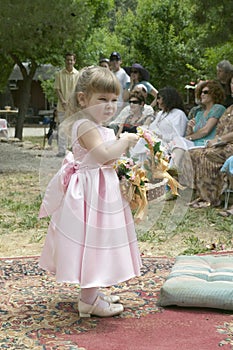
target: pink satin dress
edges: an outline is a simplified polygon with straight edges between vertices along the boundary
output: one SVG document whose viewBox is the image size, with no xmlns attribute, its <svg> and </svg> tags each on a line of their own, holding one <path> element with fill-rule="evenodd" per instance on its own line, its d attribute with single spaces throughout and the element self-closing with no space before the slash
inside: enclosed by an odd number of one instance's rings
<svg viewBox="0 0 233 350">
<path fill-rule="evenodd" d="M 75 122 L 73 129 L 73 152 L 68 153 L 61 168 L 50 182 L 46 190 L 40 210 L 39 218 L 51 215 L 51 219 L 39 263 L 42 268 L 56 275 L 56 281 L 61 282 L 78 283 L 82 288 L 105 287 L 119 283 L 140 275 L 141 261 L 133 219 L 129 205 L 122 196 L 117 175 L 112 165 L 103 166 L 96 163 L 88 152 L 77 141 L 77 129 L 84 119 Z M 116 139 L 113 130 L 96 125 L 102 137 L 104 142 L 112 142 Z"/>
</svg>

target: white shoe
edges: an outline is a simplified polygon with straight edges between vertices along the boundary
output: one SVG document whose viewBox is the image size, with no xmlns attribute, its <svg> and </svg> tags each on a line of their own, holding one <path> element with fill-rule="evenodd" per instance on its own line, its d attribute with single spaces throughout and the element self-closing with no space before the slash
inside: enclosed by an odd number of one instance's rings
<svg viewBox="0 0 233 350">
<path fill-rule="evenodd" d="M 106 301 L 108 303 L 118 303 L 120 301 L 120 297 L 116 295 L 105 295 L 104 293 L 100 292 L 98 294 L 102 300 Z"/>
<path fill-rule="evenodd" d="M 103 307 L 98 306 L 100 296 L 97 296 L 97 297 L 95 301 L 92 305 L 84 303 L 82 300 L 79 300 L 78 306 L 79 312 L 79 316 L 82 317 L 91 317 L 91 315 L 95 316 L 104 317 L 109 317 L 117 315 L 119 315 L 124 309 L 122 304 L 114 304 L 108 303 L 108 304 L 105 308 Z"/>
<path fill-rule="evenodd" d="M 104 301 L 108 303 L 118 303 L 120 301 L 120 297 L 116 295 L 106 295 L 102 292 L 98 292 L 98 296 Z M 80 300 L 80 296 L 79 294 L 78 300 Z"/>
</svg>

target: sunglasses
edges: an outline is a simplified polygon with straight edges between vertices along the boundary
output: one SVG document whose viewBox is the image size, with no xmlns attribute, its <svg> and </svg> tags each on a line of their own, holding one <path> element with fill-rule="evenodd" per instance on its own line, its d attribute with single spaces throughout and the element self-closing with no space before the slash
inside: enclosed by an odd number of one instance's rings
<svg viewBox="0 0 233 350">
<path fill-rule="evenodd" d="M 139 71 L 135 70 L 131 70 L 131 73 L 139 73 Z"/>
<path fill-rule="evenodd" d="M 141 104 L 140 101 L 135 100 L 131 100 L 130 99 L 129 104 Z"/>
<path fill-rule="evenodd" d="M 157 98 L 157 100 L 161 99 L 161 97 L 158 93 Z"/>
<path fill-rule="evenodd" d="M 204 90 L 200 93 L 202 94 L 206 94 L 205 95 L 209 93 L 209 90 Z"/>
</svg>

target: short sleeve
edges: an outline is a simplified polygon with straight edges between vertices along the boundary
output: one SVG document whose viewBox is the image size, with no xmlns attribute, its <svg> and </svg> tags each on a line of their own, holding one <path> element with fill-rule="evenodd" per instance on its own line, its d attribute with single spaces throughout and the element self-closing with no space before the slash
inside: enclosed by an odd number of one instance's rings
<svg viewBox="0 0 233 350">
<path fill-rule="evenodd" d="M 222 115 L 226 109 L 223 105 L 218 104 L 214 104 L 210 111 L 208 115 L 208 118 L 214 118 L 219 119 Z"/>
<path fill-rule="evenodd" d="M 141 81 L 140 84 L 143 84 L 146 88 L 148 93 L 151 93 L 152 90 L 156 90 L 152 84 L 147 81 Z"/>
</svg>

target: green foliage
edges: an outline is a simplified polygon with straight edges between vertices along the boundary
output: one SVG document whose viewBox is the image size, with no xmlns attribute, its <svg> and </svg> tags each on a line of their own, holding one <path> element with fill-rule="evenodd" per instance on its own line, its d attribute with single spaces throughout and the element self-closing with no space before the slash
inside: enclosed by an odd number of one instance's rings
<svg viewBox="0 0 233 350">
<path fill-rule="evenodd" d="M 0 92 L 1 92 L 5 91 L 7 84 L 9 76 L 13 68 L 14 64 L 11 58 L 6 56 L 2 54 L 0 54 L 1 73 L 0 78 Z"/>
<path fill-rule="evenodd" d="M 231 62 L 232 62 L 233 52 L 233 35 L 230 41 L 226 43 L 217 45 L 218 46 L 210 47 L 206 48 L 204 56 L 203 64 L 203 68 L 207 73 L 208 77 L 216 78 L 216 69 L 217 63 L 225 59 L 230 61 Z"/>
<path fill-rule="evenodd" d="M 205 0 L 205 2 L 202 0 L 196 0 L 195 2 L 194 21 L 196 21 L 203 35 L 199 37 L 203 45 L 211 47 L 211 46 L 222 45 L 228 41 L 232 41 L 232 21 L 233 5 L 232 1 L 226 0 L 218 1 L 220 0 Z"/>
<path fill-rule="evenodd" d="M 193 29 L 191 25 L 192 6 L 187 6 L 187 1 L 184 1 L 181 5 L 180 1 L 168 0 L 159 0 L 155 2 L 152 0 L 139 0 L 135 15 L 130 9 L 124 17 L 119 16 L 116 28 L 122 39 L 122 41 L 128 48 L 128 54 L 126 58 L 129 64 L 135 62 L 139 62 L 149 70 L 151 74 L 151 81 L 155 87 L 160 88 L 166 85 L 171 85 L 178 87 L 186 85 L 189 80 L 191 75 L 187 63 L 192 64 L 197 61 L 198 51 L 194 57 L 192 43 L 189 50 L 187 43 L 189 34 Z"/>
<path fill-rule="evenodd" d="M 104 57 L 109 58 L 111 52 L 118 51 L 124 56 L 125 47 L 124 46 L 115 32 L 111 33 L 107 28 L 103 27 L 95 30 L 95 31 L 86 41 L 85 52 L 85 57 L 82 66 L 90 65 L 94 64 L 98 64 L 100 58 Z"/>
<path fill-rule="evenodd" d="M 41 64 L 50 63 L 55 66 L 64 65 L 64 54 L 67 52 L 75 52 L 77 57 L 77 65 L 81 65 L 84 60 L 85 50 L 82 50 L 84 46 L 85 41 L 97 27 L 104 25 L 106 18 L 106 12 L 110 9 L 113 4 L 112 0 L 33 0 L 10 0 L 1 2 L 0 23 L 0 54 L 4 57 L 10 57 L 20 67 L 23 78 L 23 83 L 19 92 L 20 96 L 19 113 L 17 121 L 15 136 L 21 139 L 24 119 L 29 103 L 31 83 L 37 67 Z M 29 62 L 29 72 L 24 67 L 23 62 Z"/>
<path fill-rule="evenodd" d="M 54 76 L 53 78 L 46 80 L 41 80 L 41 86 L 44 93 L 49 103 L 53 106 L 55 102 L 56 104 L 57 102 L 57 96 L 55 92 L 54 85 Z"/>
<path fill-rule="evenodd" d="M 32 73 L 39 64 L 49 63 L 59 67 L 64 66 L 64 52 L 73 51 L 77 56 L 76 64 L 78 68 L 92 64 L 98 64 L 99 57 L 109 57 L 110 53 L 115 50 L 121 53 L 124 67 L 138 61 L 149 70 L 151 76 L 150 81 L 157 89 L 167 85 L 172 85 L 184 94 L 184 86 L 192 80 L 216 78 L 216 64 L 223 59 L 232 60 L 233 46 L 232 23 L 233 2 L 228 0 L 208 0 L 204 1 L 178 0 L 51 0 L 2 0 L 0 15 L 0 61 L 2 69 L 0 80 L 0 89 L 3 89 L 14 63 L 31 62 Z M 51 87 L 53 83 L 49 82 L 42 85 L 49 100 L 54 98 Z"/>
</svg>

